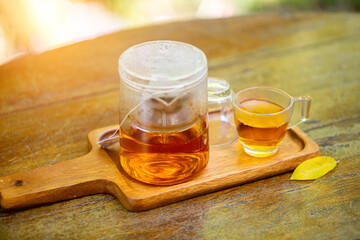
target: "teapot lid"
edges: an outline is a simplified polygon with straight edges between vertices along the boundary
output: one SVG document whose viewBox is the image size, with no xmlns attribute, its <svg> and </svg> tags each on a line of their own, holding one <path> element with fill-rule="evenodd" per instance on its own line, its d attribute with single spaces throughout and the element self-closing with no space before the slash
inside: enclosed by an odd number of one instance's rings
<svg viewBox="0 0 360 240">
<path fill-rule="evenodd" d="M 142 43 L 134 46 L 128 49 L 120 56 L 118 64 L 120 77 L 127 85 L 139 90 L 147 90 L 151 92 L 161 91 L 176 88 L 182 88 L 191 86 L 201 82 L 206 77 L 207 71 L 207 60 L 205 54 L 199 49 L 189 44 L 175 41 L 161 40 Z"/>
</svg>

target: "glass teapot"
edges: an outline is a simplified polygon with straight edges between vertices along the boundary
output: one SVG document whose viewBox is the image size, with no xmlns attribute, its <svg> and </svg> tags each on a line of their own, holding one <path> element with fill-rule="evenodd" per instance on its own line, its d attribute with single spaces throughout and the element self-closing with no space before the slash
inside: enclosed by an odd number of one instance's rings
<svg viewBox="0 0 360 240">
<path fill-rule="evenodd" d="M 120 89 L 120 163 L 125 172 L 136 180 L 150 184 L 159 185 L 171 185 L 186 181 L 194 177 L 206 166 L 209 156 L 207 89 L 207 60 L 205 54 L 197 48 L 189 44 L 173 41 L 153 41 L 140 44 L 127 49 L 119 58 Z"/>
</svg>

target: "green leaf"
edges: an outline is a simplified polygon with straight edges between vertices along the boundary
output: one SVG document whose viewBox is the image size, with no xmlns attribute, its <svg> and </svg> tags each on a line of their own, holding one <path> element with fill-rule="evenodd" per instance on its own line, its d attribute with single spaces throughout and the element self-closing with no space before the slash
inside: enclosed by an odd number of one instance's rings
<svg viewBox="0 0 360 240">
<path fill-rule="evenodd" d="M 335 168 L 336 164 L 336 162 L 333 158 L 324 156 L 319 156 L 321 157 L 317 157 L 310 159 L 309 159 L 300 164 L 294 171 L 290 179 L 291 180 L 312 180 L 317 179 L 323 176 L 330 171 Z"/>
</svg>

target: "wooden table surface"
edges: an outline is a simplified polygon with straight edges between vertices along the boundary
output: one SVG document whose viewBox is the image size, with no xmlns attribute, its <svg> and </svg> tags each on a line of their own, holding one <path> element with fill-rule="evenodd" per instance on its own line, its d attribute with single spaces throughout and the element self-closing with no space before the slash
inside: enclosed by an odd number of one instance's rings
<svg viewBox="0 0 360 240">
<path fill-rule="evenodd" d="M 120 54 L 130 46 L 146 41 L 164 39 L 183 41 L 199 47 L 207 54 L 209 65 L 209 76 L 227 78 L 235 92 L 251 86 L 267 85 L 282 89 L 294 96 L 310 95 L 313 99 L 310 122 L 300 125 L 302 129 L 319 144 L 322 155 L 334 157 L 339 163 L 334 171 L 315 181 L 290 181 L 291 172 L 140 213 L 128 212 L 115 197 L 105 194 L 93 195 L 25 210 L 9 212 L 0 209 L 0 239 L 229 239 L 360 239 L 360 15 L 347 13 L 287 13 L 283 14 L 269 14 L 211 20 L 199 20 L 158 25 L 124 31 L 68 46 L 38 55 L 24 56 L 0 67 L 0 176 L 41 167 L 84 155 L 88 152 L 87 133 L 94 129 L 118 123 L 118 93 L 119 79 L 117 69 L 117 61 Z"/>
</svg>

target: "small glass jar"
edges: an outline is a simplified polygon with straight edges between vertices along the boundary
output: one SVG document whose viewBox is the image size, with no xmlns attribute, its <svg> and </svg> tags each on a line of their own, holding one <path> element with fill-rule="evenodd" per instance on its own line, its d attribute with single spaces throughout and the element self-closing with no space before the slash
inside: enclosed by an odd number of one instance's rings
<svg viewBox="0 0 360 240">
<path fill-rule="evenodd" d="M 226 80 L 212 77 L 208 77 L 208 94 L 209 128 L 209 138 L 211 147 L 215 147 L 224 146 L 231 143 L 237 139 L 237 133 L 234 121 L 233 113 L 232 100 L 233 92 L 230 87 L 229 83 Z"/>
<path fill-rule="evenodd" d="M 120 89 L 120 163 L 125 172 L 133 178 L 139 181 L 156 185 L 171 185 L 186 181 L 197 175 L 207 164 L 209 156 L 208 121 L 207 94 L 207 60 L 205 54 L 197 48 L 188 44 L 172 41 L 153 41 L 140 44 L 127 49 L 119 58 Z"/>
</svg>

